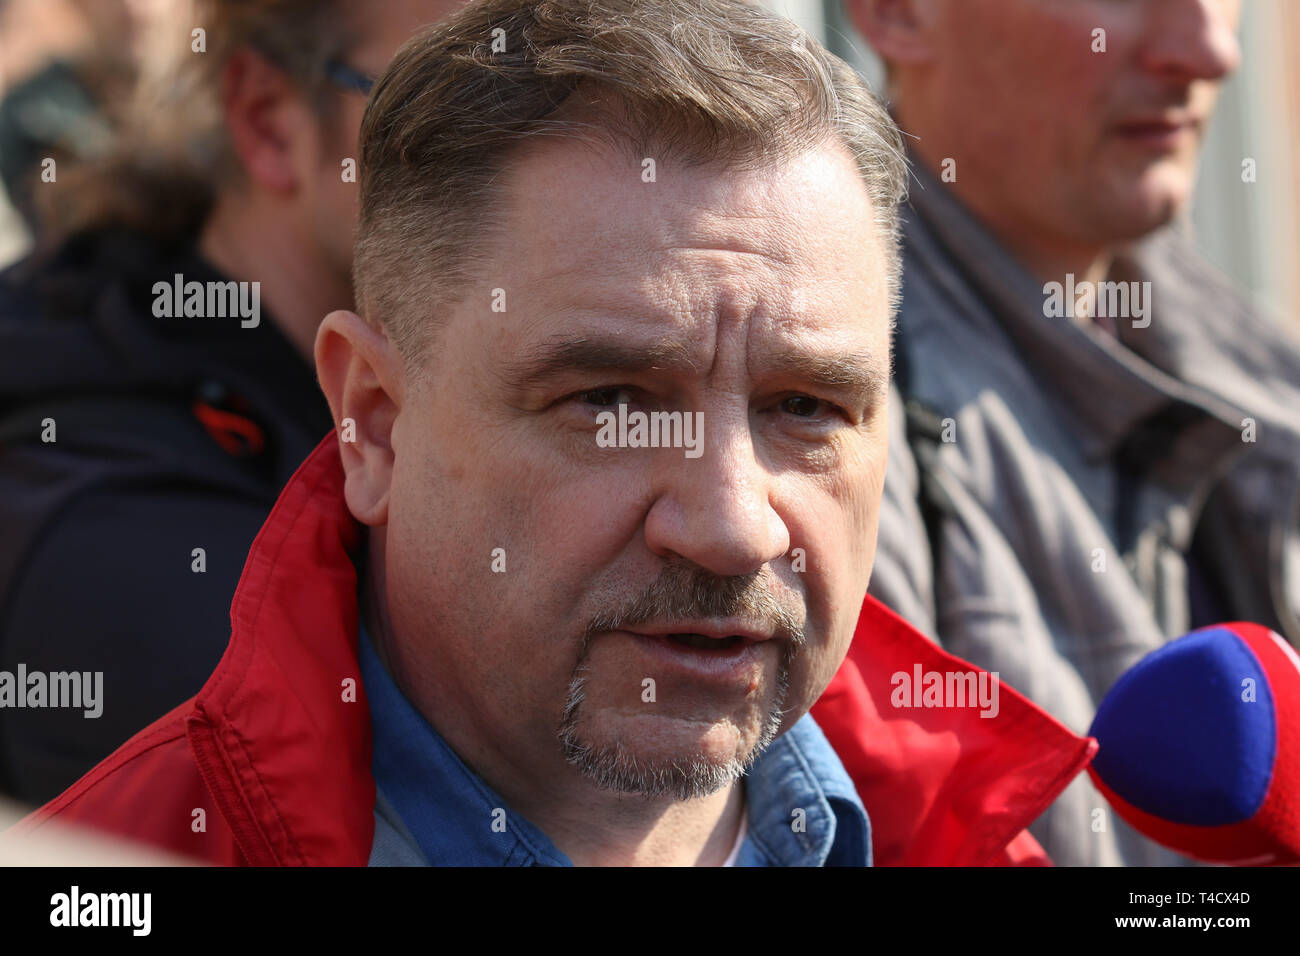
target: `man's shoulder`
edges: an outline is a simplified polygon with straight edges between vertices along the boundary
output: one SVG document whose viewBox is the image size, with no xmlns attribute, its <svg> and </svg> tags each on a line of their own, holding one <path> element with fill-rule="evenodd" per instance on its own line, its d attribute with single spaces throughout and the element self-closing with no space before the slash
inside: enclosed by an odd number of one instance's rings
<svg viewBox="0 0 1300 956">
<path fill-rule="evenodd" d="M 173 598 L 191 603 L 221 580 L 224 584 L 214 606 L 219 608 L 218 628 L 224 633 L 231 590 L 240 573 L 248 549 L 278 489 L 243 472 L 219 448 L 211 451 L 187 436 L 166 447 L 166 434 L 182 435 L 183 423 L 161 428 L 181 412 L 160 408 L 155 419 L 137 417 L 132 424 L 87 427 L 87 435 L 77 435 L 71 417 L 60 416 L 57 442 L 18 441 L 0 446 L 0 523 L 7 529 L 0 547 L 0 633 L 6 632 L 16 612 L 13 603 L 24 590 L 30 592 L 38 619 L 58 593 L 65 593 L 73 604 L 59 613 L 76 617 L 77 608 L 94 595 L 122 615 L 116 621 L 138 620 L 142 612 L 161 612 Z M 161 429 L 147 436 L 143 421 L 157 420 Z"/>
<path fill-rule="evenodd" d="M 0 450 L 32 459 L 46 472 L 64 463 L 81 475 L 93 469 L 153 466 L 216 482 L 262 477 L 272 496 L 332 423 L 312 369 L 279 329 L 272 315 L 252 329 L 221 317 L 159 314 L 159 287 L 188 277 L 213 282 L 224 279 L 185 238 L 166 242 L 124 229 L 74 236 L 46 254 L 23 261 L 0 274 L 0 389 Z"/>
<path fill-rule="evenodd" d="M 42 554 L 102 565 L 110 554 L 118 561 L 102 570 L 138 574 L 133 556 L 146 554 L 145 541 L 184 545 L 184 556 L 201 546 L 210 560 L 233 548 L 237 574 L 247 548 L 280 488 L 271 475 L 263 475 L 218 446 L 182 401 L 161 396 L 85 395 L 50 401 L 33 400 L 0 413 L 0 522 L 7 530 L 0 548 L 0 612 L 15 585 Z"/>
<path fill-rule="evenodd" d="M 186 722 L 195 705 L 190 699 L 135 735 L 60 795 L 15 825 L 7 836 L 24 837 L 52 824 L 85 827 L 176 853 L 194 860 L 219 864 L 236 864 L 243 861 L 231 832 L 207 788 L 187 738 Z"/>
<path fill-rule="evenodd" d="M 99 346 L 88 324 L 68 319 L 64 330 L 35 316 L 0 359 L 0 587 L 0 665 L 61 670 L 69 664 L 101 673 L 114 707 L 88 727 L 62 710 L 22 710 L 7 718 L 0 734 L 0 788 L 32 802 L 49 799 L 138 729 L 199 689 L 218 661 L 229 637 L 229 606 L 249 548 L 281 487 L 276 462 L 232 454 L 213 433 L 230 421 L 200 404 L 198 395 L 160 379 L 147 368 L 118 375 L 109 348 Z M 26 319 L 4 320 L 16 328 Z"/>
<path fill-rule="evenodd" d="M 1292 425 L 1294 404 L 1300 400 L 1300 331 L 1293 316 L 1283 316 L 1250 300 L 1198 250 L 1183 230 L 1168 228 L 1150 237 L 1130 253 L 1142 277 L 1151 281 L 1157 306 L 1152 329 L 1132 345 L 1175 375 L 1214 392 L 1256 414 L 1274 418 L 1281 425 Z"/>
<path fill-rule="evenodd" d="M 907 397 L 944 416 L 975 406 L 992 394 L 1008 396 L 1017 406 L 1029 405 L 1041 390 L 1016 347 L 977 292 L 946 266 L 920 267 L 920 258 L 909 252 L 905 266 L 897 321 L 895 367 L 896 380 Z"/>
</svg>

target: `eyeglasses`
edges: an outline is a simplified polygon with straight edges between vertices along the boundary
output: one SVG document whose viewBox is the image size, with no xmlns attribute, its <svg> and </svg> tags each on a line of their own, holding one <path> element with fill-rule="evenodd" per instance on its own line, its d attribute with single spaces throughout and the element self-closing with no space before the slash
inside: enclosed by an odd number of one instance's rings
<svg viewBox="0 0 1300 956">
<path fill-rule="evenodd" d="M 376 82 L 376 78 L 360 71 L 339 60 L 335 60 L 327 64 L 325 72 L 328 80 L 337 87 L 345 91 L 358 93 L 363 96 L 368 96 Z"/>
</svg>

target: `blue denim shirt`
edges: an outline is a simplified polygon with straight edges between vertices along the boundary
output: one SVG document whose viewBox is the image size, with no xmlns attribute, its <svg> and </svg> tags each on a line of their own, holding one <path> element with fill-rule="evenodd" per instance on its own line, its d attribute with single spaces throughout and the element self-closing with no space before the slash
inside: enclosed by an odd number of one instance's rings
<svg viewBox="0 0 1300 956">
<path fill-rule="evenodd" d="M 539 828 L 511 809 L 477 774 L 468 768 L 400 691 L 377 656 L 363 625 L 359 642 L 361 674 L 371 712 L 373 732 L 373 772 L 377 787 L 376 830 L 369 865 L 572 866 L 571 862 Z M 852 782 L 813 718 L 808 714 L 767 748 L 744 779 L 749 827 L 735 866 L 870 866 L 871 860 L 869 819 Z"/>
</svg>

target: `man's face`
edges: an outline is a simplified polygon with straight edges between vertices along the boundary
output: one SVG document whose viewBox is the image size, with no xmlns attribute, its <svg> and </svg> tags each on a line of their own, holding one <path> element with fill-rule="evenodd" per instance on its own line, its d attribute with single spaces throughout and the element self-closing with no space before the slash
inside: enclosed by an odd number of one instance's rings
<svg viewBox="0 0 1300 956">
<path fill-rule="evenodd" d="M 1137 237 L 1166 222 L 1189 200 L 1197 155 L 1223 77 L 1234 69 L 1240 57 L 1235 37 L 1239 0 L 936 0 L 930 87 L 914 105 L 926 111 L 928 135 L 917 146 L 932 166 L 954 157 L 957 194 L 997 227 L 1085 242 L 1109 242 Z M 900 104 L 900 122 L 908 129 L 911 103 Z"/>
<path fill-rule="evenodd" d="M 393 433 L 394 465 L 386 527 L 387 600 L 397 651 L 421 708 L 473 765 L 485 747 L 537 780 L 579 771 L 616 789 L 689 798 L 725 785 L 774 733 L 788 729 L 820 695 L 847 652 L 872 566 L 886 455 L 889 328 L 885 256 L 868 196 L 846 151 L 828 145 L 773 168 L 741 173 L 657 163 L 656 182 L 644 182 L 642 165 L 570 139 L 536 146 L 509 171 L 506 220 L 486 271 L 465 302 L 442 314 L 423 386 L 405 396 Z M 657 411 L 703 421 L 698 457 L 689 447 L 638 447 L 630 430 L 623 447 L 601 447 L 599 416 L 624 404 L 628 422 Z"/>
<path fill-rule="evenodd" d="M 359 92 L 331 91 L 328 103 L 329 114 L 318 124 L 317 135 L 306 145 L 309 152 L 302 164 L 307 168 L 303 205 L 312 218 L 311 230 L 335 272 L 350 284 L 353 240 L 359 208 L 359 193 L 355 175 L 348 181 L 344 181 L 342 162 L 346 157 L 359 162 L 358 141 L 366 100 Z M 348 66 L 367 76 L 378 77 L 401 45 L 424 26 L 443 19 L 464 5 L 468 0 L 386 0 L 382 3 L 359 4 L 351 0 L 340 5 L 357 30 L 358 42 L 343 58 Z"/>
</svg>

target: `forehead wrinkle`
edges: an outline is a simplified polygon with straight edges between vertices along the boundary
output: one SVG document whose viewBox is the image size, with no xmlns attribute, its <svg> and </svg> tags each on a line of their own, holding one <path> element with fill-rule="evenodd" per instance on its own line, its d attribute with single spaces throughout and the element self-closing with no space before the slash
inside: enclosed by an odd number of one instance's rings
<svg viewBox="0 0 1300 956">
<path fill-rule="evenodd" d="M 685 252 L 718 253 L 763 259 L 785 268 L 796 267 L 801 264 L 799 258 L 789 252 L 774 245 L 770 251 L 738 248 L 734 239 L 727 240 L 718 239 L 716 243 L 694 244 L 680 243 L 664 247 L 666 251 Z"/>
</svg>

